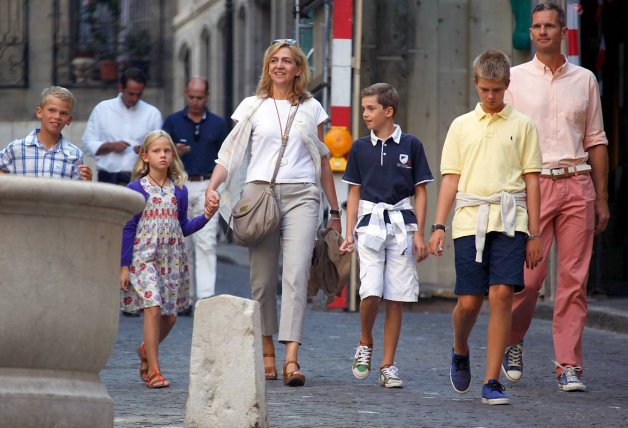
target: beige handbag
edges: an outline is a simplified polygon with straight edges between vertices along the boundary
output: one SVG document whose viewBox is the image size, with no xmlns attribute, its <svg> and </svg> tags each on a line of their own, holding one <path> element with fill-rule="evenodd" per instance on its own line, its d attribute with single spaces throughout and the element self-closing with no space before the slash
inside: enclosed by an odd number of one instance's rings
<svg viewBox="0 0 628 428">
<path fill-rule="evenodd" d="M 298 110 L 299 104 L 293 114 L 289 116 L 285 132 L 282 132 L 282 143 L 274 170 L 271 182 L 262 184 L 256 183 L 247 183 L 241 197 L 232 210 L 229 223 L 233 233 L 233 240 L 236 244 L 247 247 L 254 246 L 270 234 L 274 232 L 279 225 L 280 219 L 280 214 L 275 195 L 275 182 L 285 150 L 288 139 L 290 128 Z"/>
</svg>

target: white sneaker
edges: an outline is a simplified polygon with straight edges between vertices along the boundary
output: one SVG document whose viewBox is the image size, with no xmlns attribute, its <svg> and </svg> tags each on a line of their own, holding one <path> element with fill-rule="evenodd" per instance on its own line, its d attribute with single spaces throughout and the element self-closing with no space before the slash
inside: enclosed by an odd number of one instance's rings
<svg viewBox="0 0 628 428">
<path fill-rule="evenodd" d="M 392 365 L 390 366 L 384 367 L 380 369 L 380 374 L 379 381 L 381 385 L 390 388 L 399 388 L 403 387 L 403 381 L 399 378 L 398 373 L 398 368 Z"/>
<path fill-rule="evenodd" d="M 363 380 L 369 376 L 370 372 L 371 362 L 371 358 L 373 347 L 371 346 L 359 344 L 356 350 L 352 365 L 352 372 L 354 376 L 358 379 Z"/>
</svg>

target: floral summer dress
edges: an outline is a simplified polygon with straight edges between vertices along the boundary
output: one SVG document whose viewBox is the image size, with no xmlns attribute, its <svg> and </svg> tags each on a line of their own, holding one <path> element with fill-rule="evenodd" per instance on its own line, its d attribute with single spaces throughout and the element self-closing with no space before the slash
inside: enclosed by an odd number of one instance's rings
<svg viewBox="0 0 628 428">
<path fill-rule="evenodd" d="M 161 306 L 161 315 L 175 315 L 189 307 L 189 272 L 184 245 L 184 238 L 178 218 L 177 203 L 172 182 L 164 187 L 154 185 L 145 177 L 139 181 L 148 195 L 145 208 L 137 227 L 133 248 L 133 257 L 129 275 L 131 285 L 127 292 L 122 291 L 122 309 L 130 313 L 143 308 Z"/>
</svg>

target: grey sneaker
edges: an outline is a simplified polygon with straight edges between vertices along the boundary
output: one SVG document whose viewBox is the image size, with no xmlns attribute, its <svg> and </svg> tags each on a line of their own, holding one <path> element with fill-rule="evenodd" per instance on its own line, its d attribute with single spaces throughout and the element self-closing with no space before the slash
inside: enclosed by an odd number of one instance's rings
<svg viewBox="0 0 628 428">
<path fill-rule="evenodd" d="M 356 350 L 352 365 L 352 372 L 354 376 L 358 379 L 363 380 L 367 378 L 370 373 L 371 363 L 371 359 L 373 347 L 368 345 L 359 344 Z"/>
<path fill-rule="evenodd" d="M 523 340 L 513 345 L 507 347 L 502 362 L 502 372 L 507 379 L 512 382 L 517 382 L 521 379 L 523 371 L 523 362 L 522 358 L 523 350 Z"/>
<path fill-rule="evenodd" d="M 581 368 L 577 367 L 563 367 L 564 370 L 562 374 L 557 378 L 558 382 L 558 386 L 559 390 L 566 391 L 586 391 L 586 386 L 579 380 L 578 372 L 581 372 Z"/>
<path fill-rule="evenodd" d="M 399 378 L 398 373 L 398 368 L 392 365 L 391 366 L 383 367 L 380 370 L 379 383 L 387 388 L 401 388 L 403 385 L 403 381 Z"/>
</svg>

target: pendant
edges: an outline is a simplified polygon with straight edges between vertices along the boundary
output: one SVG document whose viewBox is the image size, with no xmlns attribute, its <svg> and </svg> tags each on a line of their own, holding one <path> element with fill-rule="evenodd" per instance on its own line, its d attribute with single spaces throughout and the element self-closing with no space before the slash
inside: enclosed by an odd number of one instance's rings
<svg viewBox="0 0 628 428">
<path fill-rule="evenodd" d="M 288 163 L 288 161 L 286 157 L 282 157 L 280 164 L 280 167 L 286 166 Z"/>
</svg>

